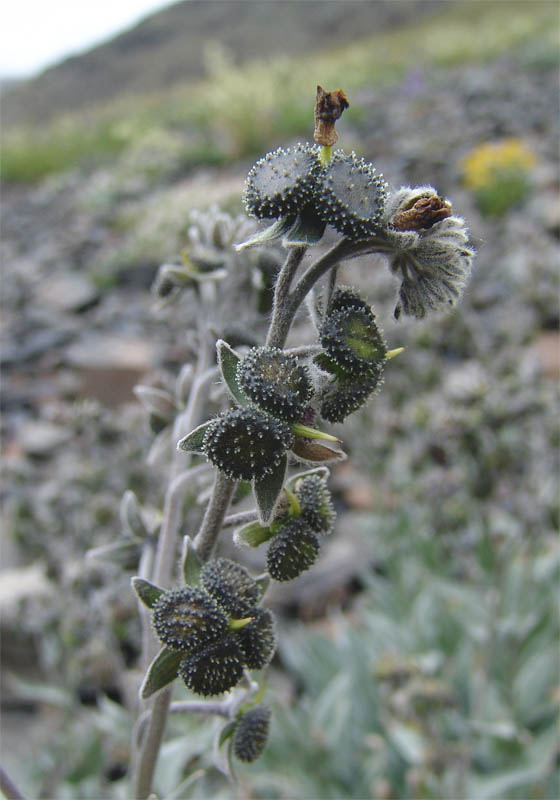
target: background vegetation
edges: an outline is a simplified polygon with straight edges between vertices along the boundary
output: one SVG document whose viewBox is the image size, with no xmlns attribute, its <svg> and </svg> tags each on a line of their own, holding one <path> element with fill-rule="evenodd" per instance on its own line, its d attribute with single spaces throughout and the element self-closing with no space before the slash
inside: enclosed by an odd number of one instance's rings
<svg viewBox="0 0 560 800">
<path fill-rule="evenodd" d="M 275 707 L 271 743 L 261 762 L 239 770 L 242 796 L 269 798 L 554 798 L 558 796 L 558 512 L 558 209 L 558 12 L 555 2 L 515 3 L 407 4 L 399 19 L 384 19 L 380 4 L 357 3 L 371 15 L 360 39 L 350 24 L 337 38 L 318 26 L 302 52 L 250 53 L 246 61 L 218 25 L 186 82 L 176 76 L 166 88 L 163 68 L 146 86 L 123 81 L 124 95 L 92 97 L 86 108 L 61 103 L 62 73 L 51 72 L 53 107 L 31 111 L 34 87 L 14 88 L 4 133 L 5 230 L 4 487 L 5 544 L 14 569 L 3 577 L 5 745 L 7 764 L 29 797 L 127 798 L 126 774 L 139 629 L 127 571 L 83 561 L 87 548 L 110 542 L 119 526 L 118 503 L 124 489 L 132 489 L 158 513 L 162 467 L 144 463 L 153 439 L 129 390 L 138 378 L 166 386 L 188 353 L 189 303 L 154 313 L 147 290 L 159 263 L 177 258 L 187 239 L 193 209 L 215 204 L 239 212 L 243 178 L 254 157 L 279 144 L 310 137 L 315 83 L 345 89 L 352 104 L 339 125 L 341 146 L 366 154 L 392 183 L 434 183 L 468 221 L 478 256 L 466 299 L 455 314 L 421 323 L 393 322 L 394 284 L 381 260 L 360 260 L 345 268 L 342 280 L 362 287 L 377 310 L 391 347 L 407 346 L 389 367 L 382 393 L 339 429 L 351 459 L 332 476 L 340 521 L 322 563 L 270 602 L 281 620 L 280 646 L 265 699 Z M 160 797 L 228 797 L 232 794 L 216 769 L 175 791 L 188 774 L 209 765 L 214 725 L 177 717 L 156 778 Z M 107 352 L 124 340 L 132 347 L 116 365 Z M 76 280 L 88 282 L 84 300 L 68 301 Z M 254 3 L 257 31 L 275 28 Z M 143 360 L 140 342 L 158 343 Z"/>
</svg>

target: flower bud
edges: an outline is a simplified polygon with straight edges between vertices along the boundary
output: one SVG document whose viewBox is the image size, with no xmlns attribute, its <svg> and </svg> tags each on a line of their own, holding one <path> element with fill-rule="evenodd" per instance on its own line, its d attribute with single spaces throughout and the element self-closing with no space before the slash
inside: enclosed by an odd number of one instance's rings
<svg viewBox="0 0 560 800">
<path fill-rule="evenodd" d="M 316 559 L 319 551 L 319 541 L 316 535 L 301 518 L 292 518 L 282 525 L 278 533 L 272 540 L 267 553 L 267 566 L 270 576 L 277 581 L 285 581 L 293 579 L 312 566 Z"/>
<path fill-rule="evenodd" d="M 223 472 L 230 478 L 247 480 L 271 474 L 279 464 L 286 450 L 290 449 L 294 436 L 288 424 L 254 408 L 247 407 L 231 409 L 225 412 L 209 425 L 204 435 L 203 448 L 208 458 Z"/>
<path fill-rule="evenodd" d="M 270 725 L 271 711 L 267 706 L 260 705 L 253 708 L 243 714 L 237 722 L 233 737 L 233 750 L 236 757 L 243 762 L 253 762 L 261 755 L 267 743 Z"/>
<path fill-rule="evenodd" d="M 235 618 L 241 618 L 249 615 L 252 608 L 257 604 L 259 597 L 259 590 L 256 582 L 245 568 L 229 559 L 219 558 L 207 562 L 202 568 L 200 575 L 200 579 L 204 588 L 229 615 Z"/>
<path fill-rule="evenodd" d="M 161 595 L 153 606 L 153 624 L 158 636 L 163 643 L 174 650 L 191 650 L 200 648 L 226 634 L 228 630 L 228 618 L 212 597 L 203 590 L 186 586 L 180 589 L 166 592 Z"/>
<path fill-rule="evenodd" d="M 306 405 L 312 394 L 312 387 L 308 371 L 295 356 L 286 353 L 278 348 L 268 347 L 252 348 L 239 363 L 237 369 L 237 379 L 242 389 L 257 405 L 274 415 L 289 422 L 300 421 L 305 413 Z"/>
<path fill-rule="evenodd" d="M 200 650 L 185 656 L 180 662 L 178 670 L 187 687 L 198 694 L 205 696 L 211 696 L 220 694 L 229 690 L 237 684 L 243 675 L 243 654 L 233 635 L 230 634 Z"/>
</svg>

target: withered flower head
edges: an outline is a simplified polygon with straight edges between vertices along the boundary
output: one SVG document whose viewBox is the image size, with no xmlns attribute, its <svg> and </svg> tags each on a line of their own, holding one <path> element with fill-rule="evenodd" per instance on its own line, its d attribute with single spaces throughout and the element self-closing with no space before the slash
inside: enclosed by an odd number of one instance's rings
<svg viewBox="0 0 560 800">
<path fill-rule="evenodd" d="M 335 123 L 340 117 L 345 109 L 349 107 L 349 102 L 344 92 L 340 89 L 329 92 L 327 92 L 318 84 L 315 109 L 315 118 L 314 141 L 323 146 L 332 146 L 338 141 L 338 135 L 335 129 Z"/>
<path fill-rule="evenodd" d="M 385 235 L 390 248 L 390 270 L 401 277 L 398 302 L 394 313 L 397 320 L 401 313 L 421 319 L 431 310 L 444 310 L 455 306 L 470 276 L 474 251 L 468 247 L 468 236 L 464 220 L 452 215 L 451 203 L 439 197 L 431 186 L 413 188 L 404 187 L 388 196 L 385 207 Z"/>
</svg>

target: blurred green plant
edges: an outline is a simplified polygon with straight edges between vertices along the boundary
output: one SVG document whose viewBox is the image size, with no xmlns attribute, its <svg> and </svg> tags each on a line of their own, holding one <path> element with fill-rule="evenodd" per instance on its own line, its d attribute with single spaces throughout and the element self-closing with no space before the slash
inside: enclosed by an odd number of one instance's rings
<svg viewBox="0 0 560 800">
<path fill-rule="evenodd" d="M 473 148 L 462 160 L 461 165 L 464 185 L 472 191 L 480 211 L 486 216 L 501 216 L 527 199 L 531 191 L 531 173 L 537 162 L 536 155 L 530 147 L 517 138 L 509 138 L 499 141 L 482 143 Z"/>
<path fill-rule="evenodd" d="M 195 85 L 178 84 L 167 91 L 139 97 L 122 98 L 90 110 L 85 121 L 82 114 L 57 121 L 40 131 L 21 128 L 4 131 L 1 173 L 4 181 L 31 182 L 53 173 L 105 160 L 119 154 L 152 129 L 169 129 L 182 138 L 181 168 L 199 164 L 213 164 L 254 155 L 289 137 L 300 135 L 308 129 L 306 88 L 310 75 L 320 75 L 325 84 L 337 85 L 343 73 L 346 90 L 352 91 L 390 84 L 399 80 L 412 65 L 452 66 L 495 58 L 504 53 L 525 53 L 530 46 L 533 53 L 546 53 L 546 63 L 558 55 L 556 42 L 551 43 L 551 31 L 557 29 L 557 17 L 552 3 L 519 3 L 514 6 L 487 1 L 484 5 L 468 3 L 452 5 L 442 13 L 420 23 L 376 34 L 328 52 L 291 58 L 281 58 L 235 67 L 224 50 L 214 46 L 209 48 L 207 57 L 209 78 Z M 351 120 L 358 112 L 351 108 L 347 116 Z M 471 35 L 474 21 L 477 27 L 477 36 Z"/>
</svg>

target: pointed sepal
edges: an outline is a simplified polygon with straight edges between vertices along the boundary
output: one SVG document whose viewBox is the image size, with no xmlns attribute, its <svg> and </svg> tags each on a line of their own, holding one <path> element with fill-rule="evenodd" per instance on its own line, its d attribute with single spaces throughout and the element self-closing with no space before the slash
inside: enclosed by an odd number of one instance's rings
<svg viewBox="0 0 560 800">
<path fill-rule="evenodd" d="M 135 494 L 131 490 L 127 490 L 123 495 L 120 505 L 120 521 L 122 526 L 123 532 L 126 536 L 135 537 L 142 539 L 148 535 L 148 531 L 143 517 L 140 504 Z"/>
<path fill-rule="evenodd" d="M 241 406 L 245 406 L 249 405 L 249 399 L 242 390 L 237 380 L 237 366 L 242 359 L 224 340 L 219 339 L 216 344 L 218 363 L 224 382 L 229 392 L 237 404 Z"/>
<path fill-rule="evenodd" d="M 250 522 L 237 529 L 234 533 L 233 540 L 236 545 L 247 546 L 255 548 L 267 541 L 273 536 L 273 532 L 268 527 L 260 525 L 259 522 Z"/>
<path fill-rule="evenodd" d="M 287 458 L 285 453 L 278 464 L 271 473 L 259 480 L 255 479 L 253 483 L 254 496 L 256 501 L 259 521 L 263 526 L 267 526 L 273 518 L 276 508 L 281 497 L 287 466 Z"/>
<path fill-rule="evenodd" d="M 90 549 L 86 554 L 87 559 L 115 564 L 126 570 L 128 569 L 133 570 L 137 570 L 142 546 L 140 540 L 136 539 L 123 537 L 109 544 Z"/>
<path fill-rule="evenodd" d="M 185 654 L 179 651 L 175 651 L 168 648 L 164 647 L 154 659 L 148 668 L 146 675 L 140 689 L 140 695 L 141 699 L 145 700 L 172 682 L 177 677 L 179 665 Z"/>
<path fill-rule="evenodd" d="M 326 226 L 326 222 L 322 221 L 315 212 L 313 206 L 309 205 L 303 208 L 298 215 L 293 225 L 283 238 L 282 243 L 283 247 L 288 247 L 311 246 L 317 244 L 323 236 Z"/>
<path fill-rule="evenodd" d="M 292 431 L 298 436 L 316 440 L 318 439 L 336 443 L 341 443 L 339 438 L 325 432 L 321 431 L 300 423 L 293 423 L 291 426 Z"/>
<path fill-rule="evenodd" d="M 177 449 L 189 452 L 204 454 L 203 444 L 205 435 L 208 427 L 212 424 L 214 420 L 210 420 L 200 425 L 194 429 L 177 443 Z"/>
<path fill-rule="evenodd" d="M 131 585 L 139 599 L 149 608 L 153 608 L 153 607 L 159 598 L 164 592 L 164 590 L 148 581 L 139 577 L 133 577 L 131 580 Z"/>
<path fill-rule="evenodd" d="M 290 229 L 293 226 L 295 218 L 294 216 L 280 218 L 271 225 L 263 230 L 257 232 L 242 243 L 234 245 L 234 249 L 238 252 L 249 247 L 264 245 L 282 238 Z"/>
</svg>

